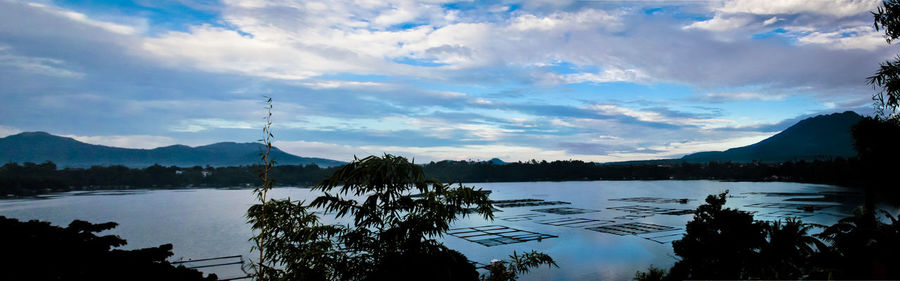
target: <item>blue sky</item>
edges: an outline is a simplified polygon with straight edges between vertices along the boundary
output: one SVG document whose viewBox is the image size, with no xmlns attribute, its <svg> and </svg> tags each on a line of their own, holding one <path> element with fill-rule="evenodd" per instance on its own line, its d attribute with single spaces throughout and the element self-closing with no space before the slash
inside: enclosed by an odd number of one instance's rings
<svg viewBox="0 0 900 281">
<path fill-rule="evenodd" d="M 274 98 L 276 145 L 289 153 L 342 160 L 386 152 L 415 158 L 418 162 L 446 159 L 577 159 L 600 162 L 678 157 L 688 153 L 747 145 L 765 138 L 808 116 L 850 110 L 870 114 L 872 88 L 864 83 L 880 62 L 899 52 L 872 28 L 871 13 L 880 2 L 851 0 L 819 1 L 486 1 L 270 1 L 252 0 L 192 1 L 0 1 L 0 126 L 0 136 L 26 131 L 45 131 L 91 143 L 136 148 L 149 148 L 175 144 L 200 145 L 221 141 L 253 142 L 260 137 L 264 95 Z"/>
</svg>

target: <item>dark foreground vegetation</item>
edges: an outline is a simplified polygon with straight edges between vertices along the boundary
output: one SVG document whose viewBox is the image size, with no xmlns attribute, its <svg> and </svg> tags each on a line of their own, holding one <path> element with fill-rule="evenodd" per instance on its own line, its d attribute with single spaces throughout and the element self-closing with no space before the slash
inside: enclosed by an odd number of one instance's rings
<svg viewBox="0 0 900 281">
<path fill-rule="evenodd" d="M 66 227 L 54 226 L 47 222 L 34 221 L 22 222 L 15 219 L 0 216 L 0 247 L 3 251 L 0 261 L 0 280 L 97 280 L 101 281 L 126 280 L 173 280 L 182 281 L 217 280 L 215 275 L 204 277 L 201 272 L 181 266 L 174 266 L 165 260 L 173 255 L 171 243 L 156 247 L 133 250 L 112 249 L 125 245 L 127 241 L 115 235 L 98 236 L 97 233 L 114 228 L 117 223 L 110 222 L 98 224 L 75 220 Z"/>
<path fill-rule="evenodd" d="M 840 279 L 893 280 L 900 279 L 900 258 L 897 254 L 900 249 L 900 221 L 886 212 L 877 212 L 871 209 L 859 208 L 853 216 L 845 218 L 830 226 L 804 224 L 798 219 L 771 222 L 754 220 L 753 215 L 747 212 L 723 207 L 727 197 L 726 193 L 708 196 L 705 204 L 698 207 L 693 218 L 686 226 L 686 233 L 681 240 L 674 241 L 672 246 L 678 261 L 669 270 L 651 267 L 646 272 L 637 272 L 634 279 L 642 281 L 655 280 L 731 280 L 746 279 L 769 280 L 797 280 L 801 279 L 828 280 Z M 814 228 L 825 228 L 820 234 L 813 235 L 809 232 Z"/>
</svg>

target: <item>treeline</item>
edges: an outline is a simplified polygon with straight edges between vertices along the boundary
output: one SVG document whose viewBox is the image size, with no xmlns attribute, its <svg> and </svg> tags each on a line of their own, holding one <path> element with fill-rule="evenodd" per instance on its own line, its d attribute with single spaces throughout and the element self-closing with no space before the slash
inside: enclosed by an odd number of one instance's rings
<svg viewBox="0 0 900 281">
<path fill-rule="evenodd" d="M 584 180 L 698 180 L 755 181 L 785 181 L 857 186 L 863 181 L 863 165 L 855 158 L 848 159 L 838 158 L 828 161 L 769 163 L 724 163 L 712 162 L 704 164 L 686 163 L 666 164 L 604 165 L 580 161 L 535 161 L 501 164 L 487 162 L 451 161 L 432 162 L 424 165 L 425 175 L 446 181 L 461 182 L 573 181 Z M 130 168 L 122 166 L 96 166 L 84 169 L 80 168 L 59 169 L 51 161 L 42 164 L 26 163 L 22 164 L 10 163 L 0 166 L 0 195 L 30 195 L 51 192 L 79 190 L 149 188 L 233 187 L 250 187 L 258 184 L 259 166 L 219 167 L 167 167 L 156 165 L 145 168 Z M 286 165 L 275 167 L 272 176 L 278 180 L 275 184 L 279 186 L 307 186 L 315 184 L 333 173 L 339 167 L 323 168 L 313 165 Z"/>
<path fill-rule="evenodd" d="M 73 168 L 59 169 L 52 161 L 40 164 L 30 163 L 9 163 L 0 167 L 0 195 L 31 195 L 43 193 L 77 190 L 159 188 L 224 187 L 246 187 L 258 184 L 260 166 L 216 167 L 205 167 L 197 166 L 185 168 L 181 167 L 155 165 L 145 168 L 130 168 L 123 166 L 94 166 L 90 168 Z M 275 184 L 283 186 L 306 186 L 311 185 L 332 174 L 336 167 L 323 168 L 313 165 L 276 166 L 272 174 L 279 181 Z"/>
<path fill-rule="evenodd" d="M 777 163 L 753 163 L 711 162 L 703 164 L 693 163 L 615 165 L 600 165 L 591 162 L 575 161 L 535 161 L 511 163 L 499 165 L 488 162 L 447 161 L 433 162 L 425 165 L 426 175 L 447 181 L 462 182 L 495 182 L 540 181 L 603 180 L 701 180 L 752 181 L 783 181 L 816 183 L 855 186 L 863 180 L 860 176 L 861 162 L 855 158 L 848 159 L 837 158 L 832 160 L 810 162 L 804 161 Z"/>
</svg>

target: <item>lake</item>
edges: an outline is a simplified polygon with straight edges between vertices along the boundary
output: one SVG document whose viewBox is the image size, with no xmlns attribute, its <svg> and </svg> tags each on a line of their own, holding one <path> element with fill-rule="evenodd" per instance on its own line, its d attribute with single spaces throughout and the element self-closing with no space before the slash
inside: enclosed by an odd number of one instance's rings
<svg viewBox="0 0 900 281">
<path fill-rule="evenodd" d="M 552 269 L 542 267 L 524 276 L 519 280 L 631 280 L 636 270 L 644 270 L 650 265 L 667 268 L 675 262 L 670 241 L 679 238 L 692 215 L 682 210 L 696 209 L 707 195 L 731 190 L 726 206 L 756 212 L 756 219 L 773 220 L 793 216 L 799 216 L 806 222 L 830 225 L 862 204 L 862 194 L 855 190 L 834 186 L 796 183 L 770 182 L 664 181 L 580 181 L 576 182 L 531 182 L 466 184 L 493 191 L 490 196 L 493 200 L 533 199 L 528 201 L 510 201 L 496 213 L 494 222 L 471 216 L 457 221 L 449 235 L 442 238 L 446 245 L 465 254 L 470 260 L 484 264 L 494 259 L 503 259 L 514 252 L 537 250 L 551 255 L 561 267 Z M 110 221 L 119 223 L 118 227 L 106 233 L 119 235 L 128 241 L 127 249 L 150 247 L 172 242 L 175 254 L 170 261 L 239 255 L 250 258 L 250 230 L 243 216 L 255 199 L 248 189 L 193 189 L 188 190 L 144 190 L 71 192 L 26 199 L 0 200 L 0 215 L 26 220 L 37 219 L 64 226 L 76 218 L 96 223 Z M 276 188 L 270 193 L 273 197 L 309 200 L 319 195 L 306 188 Z M 238 265 L 202 268 L 223 278 L 242 275 Z"/>
</svg>

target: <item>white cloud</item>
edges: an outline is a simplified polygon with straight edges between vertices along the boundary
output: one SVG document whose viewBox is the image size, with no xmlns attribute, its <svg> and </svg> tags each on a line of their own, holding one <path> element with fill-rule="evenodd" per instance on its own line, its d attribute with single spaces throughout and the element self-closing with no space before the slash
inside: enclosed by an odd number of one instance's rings
<svg viewBox="0 0 900 281">
<path fill-rule="evenodd" d="M 620 15 L 613 14 L 603 10 L 590 9 L 587 9 L 576 12 L 559 12 L 553 13 L 547 16 L 540 16 L 529 14 L 524 14 L 511 19 L 509 29 L 520 31 L 547 31 L 555 29 L 574 30 L 595 28 L 599 26 L 607 29 L 612 30 L 622 27 Z"/>
<path fill-rule="evenodd" d="M 54 14 L 58 16 L 66 18 L 73 21 L 96 27 L 112 32 L 125 35 L 135 34 L 139 31 L 137 28 L 132 26 L 110 22 L 96 20 L 90 18 L 85 14 L 63 9 L 57 7 L 36 3 L 28 3 L 29 6 L 40 9 L 48 13 Z"/>
<path fill-rule="evenodd" d="M 149 149 L 177 144 L 176 140 L 174 138 L 163 136 L 141 135 L 120 135 L 98 136 L 89 136 L 63 135 L 63 136 L 72 138 L 85 143 L 109 146 L 126 148 Z"/>
<path fill-rule="evenodd" d="M 672 142 L 661 145 L 653 145 L 646 148 L 653 152 L 649 153 L 631 152 L 614 153 L 604 157 L 605 161 L 622 161 L 671 158 L 697 152 L 708 151 L 723 151 L 732 148 L 744 146 L 756 143 L 773 135 L 775 133 L 757 133 L 753 135 L 705 141 Z"/>
<path fill-rule="evenodd" d="M 730 123 L 731 120 L 707 118 L 681 117 L 671 117 L 655 111 L 637 110 L 611 104 L 606 104 L 598 103 L 585 107 L 588 109 L 593 110 L 602 115 L 613 116 L 622 115 L 634 118 L 641 121 L 662 123 L 674 125 L 682 125 L 701 126 L 707 128 L 712 128 L 721 124 Z"/>
<path fill-rule="evenodd" d="M 832 31 L 820 31 L 804 32 L 807 28 L 791 28 L 787 30 L 791 31 L 798 32 L 797 43 L 803 45 L 819 45 L 827 48 L 836 49 L 852 49 L 873 50 L 887 46 L 882 34 L 869 25 L 862 25 L 853 27 L 843 28 Z"/>
<path fill-rule="evenodd" d="M 754 20 L 752 17 L 740 15 L 732 16 L 724 16 L 717 14 L 713 18 L 705 21 L 698 21 L 684 27 L 684 29 L 699 29 L 722 32 L 740 28 L 746 26 Z"/>
<path fill-rule="evenodd" d="M 302 80 L 326 74 L 345 73 L 416 76 L 441 79 L 447 75 L 443 71 L 465 69 L 493 65 L 519 65 L 534 59 L 533 54 L 545 52 L 542 45 L 521 44 L 534 38 L 547 37 L 551 38 L 573 31 L 593 32 L 599 29 L 608 32 L 622 29 L 621 12 L 588 9 L 572 12 L 557 12 L 542 16 L 516 12 L 512 18 L 495 22 L 488 22 L 467 18 L 459 18 L 459 11 L 446 9 L 434 3 L 398 2 L 376 2 L 363 4 L 337 1 L 319 5 L 314 2 L 283 1 L 276 3 L 265 3 L 234 1 L 224 9 L 223 18 L 232 25 L 234 30 L 210 26 L 195 26 L 184 32 L 168 32 L 146 40 L 142 48 L 149 54 L 173 65 L 187 65 L 208 71 L 237 73 L 277 79 Z M 419 20 L 427 23 L 416 28 L 393 30 L 384 27 Z M 441 66 L 416 66 L 403 60 L 437 63 Z M 512 52 L 520 54 L 508 56 Z"/>
<path fill-rule="evenodd" d="M 610 68 L 598 73 L 581 73 L 565 74 L 561 75 L 553 73 L 545 74 L 542 80 L 554 84 L 560 83 L 565 84 L 590 83 L 624 82 L 630 82 L 643 83 L 651 80 L 649 76 L 637 69 L 621 69 Z"/>
<path fill-rule="evenodd" d="M 0 66 L 9 66 L 17 68 L 23 71 L 35 74 L 58 77 L 65 78 L 82 78 L 84 73 L 68 69 L 68 65 L 64 61 L 50 58 L 22 56 L 13 54 L 9 51 L 10 47 L 0 45 Z"/>
<path fill-rule="evenodd" d="M 844 17 L 853 16 L 872 11 L 880 4 L 881 0 L 830 0 L 826 1 L 814 0 L 779 0 L 775 1 L 767 0 L 735 0 L 719 2 L 723 5 L 715 9 L 721 12 L 735 14 L 744 13 L 748 14 L 767 15 L 795 14 L 808 13 L 838 17 Z"/>
<path fill-rule="evenodd" d="M 532 159 L 568 159 L 564 150 L 547 150 L 537 147 L 506 144 L 478 145 L 417 147 L 413 146 L 393 146 L 369 145 L 359 146 L 303 141 L 277 141 L 274 145 L 289 153 L 311 157 L 318 157 L 349 161 L 355 156 L 362 158 L 369 155 L 381 155 L 385 153 L 403 156 L 411 159 L 415 159 L 416 163 L 426 163 L 431 161 L 450 160 L 474 160 L 479 159 L 484 160 L 497 157 L 507 161 L 526 161 Z"/>
<path fill-rule="evenodd" d="M 303 82 L 300 84 L 313 89 L 325 89 L 348 88 L 366 88 L 371 89 L 371 87 L 381 87 L 386 85 L 378 82 L 358 81 L 353 81 L 331 80 L 322 80 L 320 81 L 315 81 Z"/>
<path fill-rule="evenodd" d="M 782 100 L 788 96 L 784 94 L 766 94 L 754 92 L 720 92 L 718 93 L 709 93 L 704 96 L 703 100 L 715 102 L 734 101 L 745 101 L 749 100 L 764 101 L 778 101 Z"/>
<path fill-rule="evenodd" d="M 0 125 L 0 137 L 5 137 L 11 135 L 20 133 L 22 131 L 15 128 L 4 126 Z"/>
<path fill-rule="evenodd" d="M 354 155 L 360 157 L 371 155 L 380 155 L 384 153 L 394 154 L 416 159 L 416 163 L 425 163 L 430 161 L 451 160 L 484 160 L 496 157 L 510 162 L 521 161 L 528 161 L 532 159 L 543 160 L 576 159 L 588 161 L 606 162 L 670 158 L 696 152 L 720 150 L 752 144 L 771 136 L 773 133 L 757 133 L 749 136 L 742 136 L 717 140 L 703 141 L 672 142 L 660 145 L 653 145 L 645 148 L 646 153 L 639 150 L 614 152 L 603 155 L 596 155 L 572 153 L 565 150 L 550 149 L 539 147 L 506 143 L 482 145 L 441 146 L 418 147 L 414 146 L 366 145 L 361 146 L 303 141 L 278 141 L 274 145 L 289 153 L 311 157 L 319 157 L 347 161 L 352 160 Z M 618 140 L 613 136 L 603 136 L 598 141 Z"/>
<path fill-rule="evenodd" d="M 193 119 L 181 121 L 178 125 L 173 126 L 169 128 L 171 131 L 178 132 L 188 132 L 192 133 L 215 129 L 256 129 L 260 124 L 243 121 L 228 120 L 213 118 L 208 119 Z"/>
</svg>

